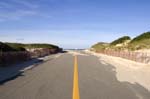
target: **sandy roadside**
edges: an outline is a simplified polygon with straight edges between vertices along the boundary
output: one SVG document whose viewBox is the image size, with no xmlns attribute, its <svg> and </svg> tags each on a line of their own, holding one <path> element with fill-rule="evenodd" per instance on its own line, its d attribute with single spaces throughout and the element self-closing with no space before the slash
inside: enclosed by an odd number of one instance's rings
<svg viewBox="0 0 150 99">
<path fill-rule="evenodd" d="M 133 84 L 137 83 L 139 84 L 150 91 L 150 65 L 145 64 L 141 63 L 139 63 L 125 59 L 117 57 L 108 56 L 106 55 L 93 52 L 89 51 L 90 50 L 85 50 L 85 52 L 96 56 L 98 57 L 101 63 L 107 66 L 110 66 L 105 64 L 110 64 L 114 66 L 115 67 L 114 71 L 116 71 L 116 76 L 118 80 L 118 81 L 123 82 L 128 82 Z"/>
</svg>

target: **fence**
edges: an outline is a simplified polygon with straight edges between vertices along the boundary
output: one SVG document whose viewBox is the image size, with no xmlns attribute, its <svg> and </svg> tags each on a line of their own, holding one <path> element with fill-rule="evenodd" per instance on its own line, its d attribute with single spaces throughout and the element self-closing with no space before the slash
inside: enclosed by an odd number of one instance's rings
<svg viewBox="0 0 150 99">
<path fill-rule="evenodd" d="M 28 60 L 34 58 L 42 57 L 50 54 L 56 53 L 58 50 L 56 49 L 42 49 L 38 50 L 35 50 L 31 52 L 30 51 L 16 52 L 1 52 L 0 55 L 0 65 L 4 65 L 11 64 L 19 62 Z"/>
<path fill-rule="evenodd" d="M 131 60 L 138 62 L 143 63 L 149 64 L 150 62 L 150 53 L 137 52 L 127 51 L 120 51 L 108 50 L 105 50 L 101 51 L 95 51 L 98 53 L 106 54 L 107 55 L 119 57 Z"/>
</svg>

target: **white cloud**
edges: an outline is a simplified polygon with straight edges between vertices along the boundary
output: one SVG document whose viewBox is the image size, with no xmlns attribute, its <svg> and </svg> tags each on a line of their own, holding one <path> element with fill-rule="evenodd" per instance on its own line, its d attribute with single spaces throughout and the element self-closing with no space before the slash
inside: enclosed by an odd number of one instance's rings
<svg viewBox="0 0 150 99">
<path fill-rule="evenodd" d="M 39 5 L 35 3 L 31 3 L 30 1 L 24 0 L 12 0 L 8 2 L 2 1 L 0 1 L 0 22 L 1 22 L 9 20 L 16 20 L 26 17 L 30 16 L 34 16 L 36 15 L 42 17 L 46 17 L 43 15 L 41 16 L 38 10 Z"/>
<path fill-rule="evenodd" d="M 28 8 L 35 9 L 39 7 L 39 5 L 31 2 L 32 1 L 22 0 L 13 0 L 14 2 L 22 5 Z"/>
<path fill-rule="evenodd" d="M 0 8 L 10 8 L 11 6 L 11 5 L 5 2 L 0 2 Z"/>
<path fill-rule="evenodd" d="M 36 15 L 38 13 L 36 11 L 26 10 L 18 10 L 14 12 L 6 12 L 0 13 L 0 21 L 13 20 L 17 20 L 22 18 L 23 17 Z"/>
</svg>

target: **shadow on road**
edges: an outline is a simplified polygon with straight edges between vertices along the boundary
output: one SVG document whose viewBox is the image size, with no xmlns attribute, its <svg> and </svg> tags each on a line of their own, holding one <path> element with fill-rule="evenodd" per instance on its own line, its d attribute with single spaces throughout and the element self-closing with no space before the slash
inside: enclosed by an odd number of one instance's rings
<svg viewBox="0 0 150 99">
<path fill-rule="evenodd" d="M 33 59 L 31 60 L 30 60 L 26 62 L 10 66 L 4 67 L 0 67 L 0 85 L 2 85 L 11 80 L 13 80 L 17 78 L 17 77 L 24 76 L 23 74 L 25 69 L 29 69 L 28 70 L 32 69 L 45 61 L 41 60 L 42 59 Z"/>
<path fill-rule="evenodd" d="M 62 52 L 58 52 L 61 53 L 67 53 L 69 51 L 60 51 Z"/>
</svg>

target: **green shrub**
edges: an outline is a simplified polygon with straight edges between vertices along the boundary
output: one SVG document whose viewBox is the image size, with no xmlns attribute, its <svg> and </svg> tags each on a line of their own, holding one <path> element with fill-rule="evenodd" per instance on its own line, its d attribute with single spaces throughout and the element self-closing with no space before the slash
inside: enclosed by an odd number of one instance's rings
<svg viewBox="0 0 150 99">
<path fill-rule="evenodd" d="M 15 51 L 17 50 L 4 43 L 0 42 L 0 51 L 5 52 L 11 51 Z"/>
<path fill-rule="evenodd" d="M 1 49 L 0 50 L 4 52 L 13 51 L 26 51 L 26 48 L 47 48 L 59 50 L 59 47 L 55 45 L 49 44 L 29 44 L 15 43 L 7 43 L 9 42 L 5 43 L 0 42 L 0 47 Z"/>
<path fill-rule="evenodd" d="M 91 47 L 94 48 L 96 50 L 104 50 L 110 45 L 108 43 L 100 42 L 96 44 Z"/>
<path fill-rule="evenodd" d="M 131 43 L 139 42 L 146 39 L 150 39 L 150 32 L 146 32 L 136 37 L 132 40 L 131 39 Z"/>
<path fill-rule="evenodd" d="M 144 33 L 134 38 L 129 44 L 130 48 L 132 47 L 132 49 L 137 50 L 147 48 L 145 49 L 150 48 L 150 32 L 145 32 L 147 33 Z"/>
<path fill-rule="evenodd" d="M 116 40 L 114 40 L 114 41 L 109 44 L 111 45 L 116 45 L 122 43 L 123 43 L 127 40 L 131 40 L 132 39 L 128 36 L 124 36 Z"/>
</svg>

